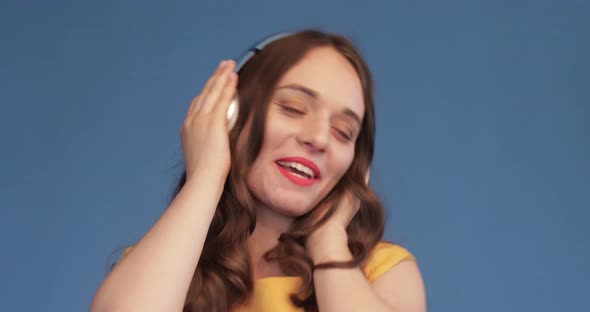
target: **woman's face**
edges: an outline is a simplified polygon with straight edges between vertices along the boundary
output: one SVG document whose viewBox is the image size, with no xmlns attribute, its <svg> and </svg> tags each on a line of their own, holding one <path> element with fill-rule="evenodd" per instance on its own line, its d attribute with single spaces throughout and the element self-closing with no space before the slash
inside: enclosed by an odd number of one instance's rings
<svg viewBox="0 0 590 312">
<path fill-rule="evenodd" d="M 355 143 L 360 131 L 365 109 L 363 89 L 357 73 L 349 61 L 333 48 L 323 47 L 310 50 L 305 57 L 290 69 L 280 80 L 271 98 L 267 114 L 263 144 L 247 178 L 246 182 L 250 190 L 261 204 L 281 214 L 294 217 L 302 215 L 308 212 L 331 191 L 350 166 L 354 157 Z"/>
</svg>

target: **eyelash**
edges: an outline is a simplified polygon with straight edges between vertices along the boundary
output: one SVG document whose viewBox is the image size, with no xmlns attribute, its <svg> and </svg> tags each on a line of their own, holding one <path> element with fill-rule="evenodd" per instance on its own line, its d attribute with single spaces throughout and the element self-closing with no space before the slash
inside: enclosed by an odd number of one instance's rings
<svg viewBox="0 0 590 312">
<path fill-rule="evenodd" d="M 340 136 L 347 141 L 352 141 L 352 136 L 344 131 L 337 129 L 335 129 Z"/>
<path fill-rule="evenodd" d="M 299 115 L 303 115 L 305 113 L 295 108 L 288 106 L 284 105 L 280 105 L 281 109 L 285 112 Z"/>
</svg>

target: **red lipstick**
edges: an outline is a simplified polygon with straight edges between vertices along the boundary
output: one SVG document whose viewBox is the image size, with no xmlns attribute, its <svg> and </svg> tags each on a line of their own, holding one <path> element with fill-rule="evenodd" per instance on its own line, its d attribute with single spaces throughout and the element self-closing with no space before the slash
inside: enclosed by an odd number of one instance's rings
<svg viewBox="0 0 590 312">
<path fill-rule="evenodd" d="M 308 159 L 301 157 L 287 157 L 276 160 L 277 167 L 282 174 L 291 181 L 296 184 L 302 186 L 307 186 L 311 185 L 317 181 L 320 177 L 320 171 L 316 164 L 312 161 Z M 278 162 L 293 162 L 298 163 L 307 167 L 311 169 L 313 173 L 313 177 L 309 178 L 303 177 L 298 175 L 278 164 Z"/>
</svg>

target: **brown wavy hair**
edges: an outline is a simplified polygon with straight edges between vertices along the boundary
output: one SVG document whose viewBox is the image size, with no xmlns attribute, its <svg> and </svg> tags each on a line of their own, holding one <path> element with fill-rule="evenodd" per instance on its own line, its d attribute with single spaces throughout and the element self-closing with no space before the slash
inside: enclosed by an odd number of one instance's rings
<svg viewBox="0 0 590 312">
<path fill-rule="evenodd" d="M 247 187 L 245 179 L 262 146 L 267 109 L 275 88 L 281 77 L 313 48 L 330 47 L 336 50 L 352 64 L 360 78 L 364 94 L 365 114 L 361 130 L 355 146 L 355 157 L 350 167 L 331 192 L 313 209 L 305 215 L 296 218 L 290 229 L 279 237 L 277 245 L 265 254 L 266 261 L 277 261 L 284 273 L 290 276 L 300 276 L 304 280 L 299 292 L 291 295 L 292 303 L 309 311 L 318 311 L 313 286 L 313 270 L 329 267 L 350 267 L 362 265 L 368 253 L 382 238 L 384 226 L 384 210 L 376 195 L 364 182 L 366 172 L 372 161 L 374 149 L 375 129 L 374 86 L 369 68 L 354 45 L 345 37 L 316 30 L 304 30 L 271 43 L 249 61 L 239 72 L 238 92 L 240 99 L 240 112 L 236 124 L 230 133 L 230 146 L 232 154 L 232 166 L 206 238 L 203 250 L 188 291 L 183 311 L 227 311 L 247 300 L 253 289 L 253 278 L 247 241 L 254 229 L 256 222 L 254 198 Z M 360 199 L 361 207 L 347 228 L 349 246 L 353 255 L 353 260 L 346 263 L 326 263 L 315 267 L 305 249 L 305 240 L 312 232 L 332 215 L 336 207 L 335 202 L 346 190 L 352 190 Z M 252 118 L 251 131 L 238 157 L 236 147 L 239 135 L 244 128 L 248 118 Z M 182 173 L 172 196 L 177 195 L 186 182 L 186 172 Z M 320 211 L 317 207 L 328 207 Z"/>
</svg>

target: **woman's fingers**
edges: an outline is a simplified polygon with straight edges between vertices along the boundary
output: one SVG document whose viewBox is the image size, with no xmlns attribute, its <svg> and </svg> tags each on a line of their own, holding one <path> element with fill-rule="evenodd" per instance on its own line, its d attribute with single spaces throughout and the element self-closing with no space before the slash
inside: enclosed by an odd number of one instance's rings
<svg viewBox="0 0 590 312">
<path fill-rule="evenodd" d="M 360 199 L 352 192 L 350 191 L 345 194 L 340 206 L 342 208 L 336 213 L 338 213 L 340 220 L 344 225 L 346 227 L 357 213 L 360 207 Z"/>
<path fill-rule="evenodd" d="M 360 207 L 360 201 L 355 194 L 351 191 L 347 191 L 339 198 L 335 199 L 337 207 L 333 214 L 327 221 L 329 223 L 335 223 L 340 225 L 345 228 L 346 228 L 352 219 L 358 211 Z M 327 208 L 332 204 L 327 202 L 324 207 L 325 211 L 319 216 L 318 220 L 324 217 L 327 212 Z"/>
<path fill-rule="evenodd" d="M 235 61 L 225 61 L 218 76 L 212 82 L 208 89 L 203 93 L 203 97 L 199 104 L 199 110 L 204 110 L 202 111 L 208 112 L 212 111 L 218 102 L 223 90 L 227 84 L 229 78 L 233 72 L 235 65 Z"/>
<path fill-rule="evenodd" d="M 216 69 L 209 78 L 199 94 L 193 99 L 189 107 L 188 114 L 194 113 L 194 112 L 199 110 L 202 103 L 206 94 L 207 94 L 214 83 L 216 81 L 220 78 L 227 63 L 227 61 L 225 60 L 220 63 Z"/>
</svg>

